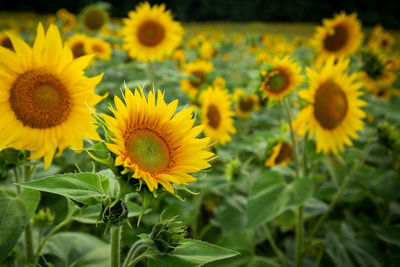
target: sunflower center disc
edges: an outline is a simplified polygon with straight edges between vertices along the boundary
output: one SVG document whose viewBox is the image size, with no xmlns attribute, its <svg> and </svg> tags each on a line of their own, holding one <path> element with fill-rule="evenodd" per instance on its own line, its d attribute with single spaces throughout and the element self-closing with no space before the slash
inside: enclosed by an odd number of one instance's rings
<svg viewBox="0 0 400 267">
<path fill-rule="evenodd" d="M 217 107 L 213 104 L 212 104 L 208 106 L 207 114 L 206 114 L 208 121 L 208 123 L 212 128 L 217 129 L 221 121 L 221 116 Z"/>
<path fill-rule="evenodd" d="M 348 109 L 348 103 L 347 98 L 345 94 L 338 84 L 332 81 L 327 81 L 318 88 L 315 95 L 314 114 L 315 117 L 322 127 L 329 130 L 336 128 L 345 117 L 347 113 Z"/>
<path fill-rule="evenodd" d="M 104 52 L 103 49 L 103 47 L 97 44 L 94 44 L 92 47 L 93 51 L 97 53 L 101 53 Z"/>
<path fill-rule="evenodd" d="M 248 112 L 252 110 L 254 105 L 254 102 L 252 98 L 250 97 L 244 97 L 246 98 L 241 98 L 239 102 L 240 111 L 241 110 L 245 112 Z"/>
<path fill-rule="evenodd" d="M 129 154 L 130 154 L 131 158 L 139 167 L 145 171 L 152 173 L 159 173 L 168 168 L 172 161 L 172 158 L 170 154 L 170 149 L 166 141 L 160 136 L 156 133 L 148 129 L 136 129 L 130 133 L 126 141 L 125 145 Z"/>
<path fill-rule="evenodd" d="M 42 73 L 35 70 L 23 73 L 14 82 L 10 91 L 10 96 L 9 100 L 12 108 L 18 120 L 19 120 L 26 126 L 42 129 L 59 125 L 68 118 L 71 102 L 69 94 L 67 90 L 58 78 L 53 75 L 48 73 Z"/>
<path fill-rule="evenodd" d="M 84 22 L 87 28 L 88 28 L 91 30 L 98 30 L 103 26 L 106 21 L 106 17 L 104 13 L 104 11 L 96 9 L 95 9 L 87 11 L 84 15 Z"/>
<path fill-rule="evenodd" d="M 292 155 L 292 148 L 289 144 L 285 143 L 282 143 L 281 146 L 280 150 L 278 154 L 278 155 L 275 160 L 275 164 L 279 164 L 284 161 L 291 157 Z"/>
<path fill-rule="evenodd" d="M 74 44 L 71 50 L 72 50 L 73 56 L 75 58 L 77 58 L 85 55 L 84 47 L 84 43 L 82 42 L 78 42 Z"/>
<path fill-rule="evenodd" d="M 157 21 L 151 20 L 147 20 L 139 26 L 137 35 L 140 42 L 142 44 L 146 46 L 155 46 L 162 42 L 164 38 L 165 34 L 165 30 L 163 26 L 158 23 Z"/>
<path fill-rule="evenodd" d="M 325 39 L 324 41 L 324 45 L 325 49 L 332 52 L 336 52 L 342 49 L 346 44 L 349 37 L 349 33 L 347 28 L 344 24 L 339 24 L 334 28 L 334 32 L 332 35 L 328 35 Z"/>
<path fill-rule="evenodd" d="M 203 72 L 199 71 L 195 71 L 191 73 L 193 74 L 192 75 L 196 77 L 196 80 L 191 80 L 190 83 L 193 87 L 197 88 L 201 86 L 204 82 L 205 78 L 205 74 Z"/>
</svg>

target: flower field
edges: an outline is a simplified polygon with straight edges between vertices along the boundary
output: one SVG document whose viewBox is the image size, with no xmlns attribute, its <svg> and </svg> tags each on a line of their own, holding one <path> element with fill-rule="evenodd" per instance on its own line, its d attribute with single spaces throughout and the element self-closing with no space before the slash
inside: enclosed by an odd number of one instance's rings
<svg viewBox="0 0 400 267">
<path fill-rule="evenodd" d="M 50 15 L 0 12 L 0 266 L 124 266 L 211 266 L 297 266 L 372 266 L 400 266 L 400 45 L 400 32 L 379 26 L 364 27 L 356 13 L 340 12 L 322 20 L 320 24 L 296 23 L 180 23 L 165 6 L 144 2 L 126 11 L 126 18 L 112 18 L 108 12 L 110 7 L 103 3 L 89 5 L 76 15 L 63 8 Z"/>
</svg>

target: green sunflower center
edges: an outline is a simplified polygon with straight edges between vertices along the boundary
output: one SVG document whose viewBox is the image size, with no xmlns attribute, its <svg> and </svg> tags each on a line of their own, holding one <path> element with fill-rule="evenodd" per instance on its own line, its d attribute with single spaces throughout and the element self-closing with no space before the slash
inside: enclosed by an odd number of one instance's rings
<svg viewBox="0 0 400 267">
<path fill-rule="evenodd" d="M 335 32 L 331 35 L 327 35 L 323 42 L 324 44 L 324 48 L 329 51 L 332 52 L 337 52 L 339 51 L 347 44 L 349 36 L 348 28 L 343 24 L 337 24 L 339 25 L 335 26 L 333 30 Z"/>
<path fill-rule="evenodd" d="M 239 102 L 239 107 L 241 111 L 245 112 L 249 112 L 253 109 L 254 105 L 254 100 L 250 97 L 243 97 L 245 98 L 241 98 Z"/>
<path fill-rule="evenodd" d="M 151 46 L 149 47 L 155 46 L 162 42 L 164 40 L 165 34 L 165 30 L 163 26 L 158 22 L 154 20 L 147 20 L 141 24 L 138 29 L 137 36 L 138 38 L 140 43 L 145 46 Z"/>
<path fill-rule="evenodd" d="M 84 17 L 83 22 L 84 20 L 84 25 L 90 30 L 96 31 L 101 29 L 104 24 L 106 23 L 107 17 L 104 11 L 97 8 L 95 8 L 90 10 L 89 10 L 84 13 Z"/>
<path fill-rule="evenodd" d="M 213 104 L 212 104 L 208 106 L 208 109 L 206 114 L 208 121 L 208 125 L 213 128 L 216 129 L 219 127 L 221 120 L 221 115 L 218 108 Z"/>
<path fill-rule="evenodd" d="M 348 111 L 348 103 L 347 98 L 344 92 L 340 86 L 334 81 L 329 80 L 322 84 L 317 90 L 315 96 L 314 111 L 314 115 L 317 120 L 322 127 L 326 129 L 331 130 L 337 127 L 342 121 L 345 117 Z"/>
<path fill-rule="evenodd" d="M 135 129 L 129 134 L 125 144 L 129 155 L 130 155 L 132 160 L 139 166 L 139 168 L 147 172 L 154 173 L 159 173 L 163 171 L 169 167 L 173 162 L 171 154 L 171 150 L 168 144 L 163 137 L 149 129 Z"/>
<path fill-rule="evenodd" d="M 290 158 L 291 158 L 292 154 L 292 147 L 288 144 L 285 142 L 284 141 L 281 145 L 280 151 L 279 151 L 278 155 L 275 160 L 275 164 L 279 165 L 281 163 L 285 161 Z"/>
<path fill-rule="evenodd" d="M 286 90 L 289 84 L 289 77 L 287 73 L 283 70 L 279 69 L 275 69 L 266 77 L 267 79 L 265 84 L 266 86 L 265 90 L 269 91 L 271 93 L 280 93 Z"/>
<path fill-rule="evenodd" d="M 18 120 L 19 120 L 26 126 L 33 128 L 37 128 L 41 129 L 53 127 L 59 125 L 68 118 L 71 106 L 71 98 L 66 88 L 58 78 L 52 74 L 44 73 L 34 70 L 21 74 L 14 82 L 10 91 L 10 96 L 9 100 L 12 108 Z"/>
<path fill-rule="evenodd" d="M 82 42 L 76 42 L 71 48 L 73 55 L 74 58 L 77 58 L 85 55 L 86 53 L 85 54 L 84 43 Z"/>
</svg>

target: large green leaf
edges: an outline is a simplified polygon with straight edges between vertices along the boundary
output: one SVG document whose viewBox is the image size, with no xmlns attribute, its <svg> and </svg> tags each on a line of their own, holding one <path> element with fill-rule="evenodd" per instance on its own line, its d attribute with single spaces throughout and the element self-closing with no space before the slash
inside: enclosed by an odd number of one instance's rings
<svg viewBox="0 0 400 267">
<path fill-rule="evenodd" d="M 154 256 L 149 258 L 148 265 L 150 267 L 166 267 L 171 266 L 190 267 L 201 266 L 207 263 L 218 260 L 232 257 L 237 255 L 240 253 L 205 242 L 197 240 L 187 239 L 183 239 L 175 250 L 167 254 Z"/>
<path fill-rule="evenodd" d="M 35 212 L 40 199 L 40 192 L 34 190 L 28 189 L 24 189 L 20 195 L 16 197 L 6 197 L 0 198 L 0 263 L 14 247 L 18 239 Z"/>
<path fill-rule="evenodd" d="M 272 171 L 267 171 L 257 178 L 252 185 L 247 208 L 248 227 L 255 227 L 263 224 L 273 219 L 288 209 L 303 203 L 312 196 L 314 187 L 312 178 L 307 177 L 295 180 L 292 184 L 287 184 L 281 175 Z"/>
<path fill-rule="evenodd" d="M 51 255 L 57 257 L 63 262 L 64 266 L 106 266 L 109 261 L 109 244 L 93 236 L 84 233 L 62 232 L 51 237 L 46 243 L 42 250 L 42 255 Z"/>
<path fill-rule="evenodd" d="M 76 201 L 89 205 L 93 205 L 100 202 L 104 197 L 108 195 L 110 189 L 114 191 L 116 180 L 111 179 L 108 177 L 98 173 L 72 173 L 68 174 L 64 174 L 36 180 L 30 182 L 20 183 L 21 186 L 32 189 L 58 194 Z"/>
</svg>

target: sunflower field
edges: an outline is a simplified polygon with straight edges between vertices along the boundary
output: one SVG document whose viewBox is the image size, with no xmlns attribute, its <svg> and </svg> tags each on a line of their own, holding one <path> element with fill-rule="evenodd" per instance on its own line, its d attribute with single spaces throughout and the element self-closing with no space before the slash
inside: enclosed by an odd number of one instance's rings
<svg viewBox="0 0 400 267">
<path fill-rule="evenodd" d="M 400 33 L 380 26 L 364 27 L 357 14 L 342 11 L 322 20 L 321 25 L 294 23 L 182 23 L 162 4 L 143 3 L 126 10 L 126 18 L 114 18 L 109 15 L 109 6 L 104 3 L 93 4 L 74 14 L 63 8 L 50 15 L 0 12 L 0 266 L 27 266 L 122 267 L 143 266 L 162 267 L 227 266 L 231 267 L 252 266 L 315 267 L 320 266 L 361 267 L 400 266 Z"/>
</svg>

